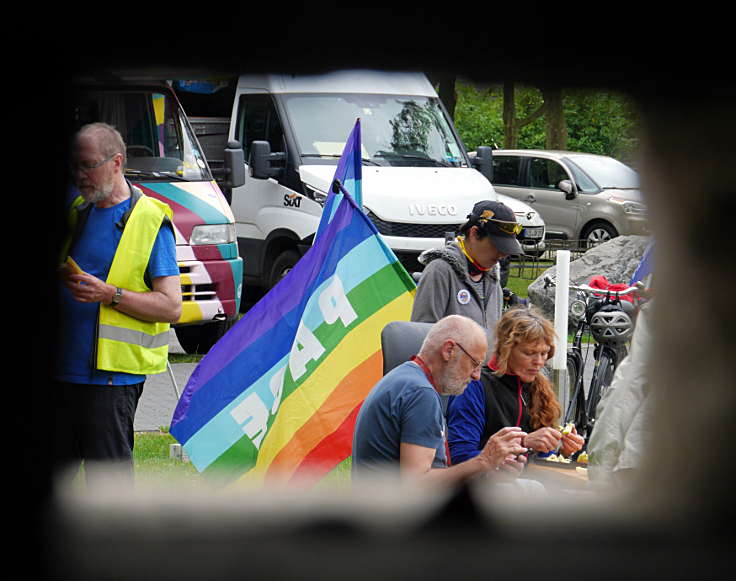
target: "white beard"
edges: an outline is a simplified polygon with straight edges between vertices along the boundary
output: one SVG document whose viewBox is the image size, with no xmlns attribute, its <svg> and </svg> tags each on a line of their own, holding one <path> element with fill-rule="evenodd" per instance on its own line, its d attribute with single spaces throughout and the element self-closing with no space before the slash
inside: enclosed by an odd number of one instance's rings
<svg viewBox="0 0 736 581">
<path fill-rule="evenodd" d="M 441 390 L 444 395 L 461 395 L 472 378 L 459 370 L 460 366 L 460 358 L 458 355 L 448 363 L 445 369 L 439 378 L 439 385 Z"/>
</svg>

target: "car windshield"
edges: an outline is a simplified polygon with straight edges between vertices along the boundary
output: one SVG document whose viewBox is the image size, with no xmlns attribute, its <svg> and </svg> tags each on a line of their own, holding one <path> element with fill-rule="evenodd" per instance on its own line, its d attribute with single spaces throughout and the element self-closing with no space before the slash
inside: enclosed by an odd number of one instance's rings
<svg viewBox="0 0 736 581">
<path fill-rule="evenodd" d="M 612 158 L 603 156 L 592 156 L 574 155 L 567 158 L 592 179 L 602 189 L 612 188 L 621 189 L 639 189 L 639 177 L 637 172 L 628 166 Z"/>
<path fill-rule="evenodd" d="M 365 162 L 380 165 L 405 166 L 457 166 L 466 165 L 460 146 L 454 135 L 437 99 L 428 97 L 367 94 L 295 94 L 280 96 L 291 122 L 302 157 L 336 159 L 341 156 L 346 140 L 358 118 L 360 118 L 362 155 Z"/>
<path fill-rule="evenodd" d="M 76 123 L 80 126 L 92 122 L 105 122 L 117 128 L 126 144 L 126 175 L 131 179 L 141 179 L 197 181 L 212 179 L 209 171 L 189 126 L 185 121 L 177 103 L 170 95 L 152 90 L 140 89 L 100 90 L 82 90 L 77 97 L 75 112 Z"/>
</svg>

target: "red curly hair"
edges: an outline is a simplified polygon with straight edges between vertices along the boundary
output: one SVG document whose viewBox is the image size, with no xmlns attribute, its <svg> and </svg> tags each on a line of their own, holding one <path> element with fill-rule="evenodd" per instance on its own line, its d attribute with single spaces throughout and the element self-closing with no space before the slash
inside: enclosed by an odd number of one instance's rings
<svg viewBox="0 0 736 581">
<path fill-rule="evenodd" d="M 496 340 L 494 348 L 494 374 L 500 376 L 509 372 L 509 361 L 512 351 L 521 345 L 532 344 L 542 341 L 550 347 L 547 359 L 553 358 L 555 347 L 555 332 L 553 324 L 533 307 L 520 307 L 507 310 L 496 325 Z M 533 429 L 538 429 L 542 427 L 555 427 L 561 412 L 561 407 L 553 390 L 552 385 L 548 378 L 541 371 L 530 385 L 531 400 L 529 407 L 530 421 Z"/>
</svg>

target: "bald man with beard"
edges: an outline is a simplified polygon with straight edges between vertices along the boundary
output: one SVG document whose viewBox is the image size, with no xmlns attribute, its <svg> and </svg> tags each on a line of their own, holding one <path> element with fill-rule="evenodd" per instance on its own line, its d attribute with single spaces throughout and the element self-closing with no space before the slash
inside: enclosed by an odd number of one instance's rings
<svg viewBox="0 0 736 581">
<path fill-rule="evenodd" d="M 488 346 L 485 330 L 467 316 L 451 315 L 441 319 L 431 327 L 417 355 L 392 370 L 377 383 L 366 398 L 357 417 L 353 438 L 353 477 L 396 471 L 403 477 L 420 479 L 429 482 L 456 484 L 480 474 L 507 471 L 518 474 L 524 464 L 523 455 L 528 451 L 520 443 L 526 434 L 517 427 L 504 428 L 490 438 L 479 455 L 467 461 L 453 465 L 447 451 L 447 429 L 441 403 L 441 395 L 460 395 L 471 379 L 478 379 Z"/>
</svg>

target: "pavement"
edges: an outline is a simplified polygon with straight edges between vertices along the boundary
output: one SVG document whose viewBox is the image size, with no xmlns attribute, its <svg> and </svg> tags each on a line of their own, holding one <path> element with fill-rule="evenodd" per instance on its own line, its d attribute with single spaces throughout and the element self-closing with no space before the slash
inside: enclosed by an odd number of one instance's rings
<svg viewBox="0 0 736 581">
<path fill-rule="evenodd" d="M 134 422 L 134 431 L 157 431 L 163 427 L 168 429 L 180 395 L 184 390 L 191 374 L 196 367 L 198 363 L 176 363 L 170 365 L 170 371 L 161 374 L 149 375 L 146 380 L 142 396 L 139 402 Z M 170 330 L 169 352 L 174 353 L 185 353 L 178 341 L 174 331 Z"/>
<path fill-rule="evenodd" d="M 170 365 L 170 371 L 155 375 L 149 375 L 145 383 L 142 397 L 139 403 L 134 422 L 134 431 L 158 431 L 163 427 L 168 429 L 180 395 L 184 390 L 191 374 L 196 367 L 198 363 L 176 363 Z M 170 329 L 170 336 L 169 349 L 171 353 L 185 353 L 178 341 L 174 331 Z M 590 352 L 584 373 L 585 385 L 589 384 L 592 374 L 593 364 L 592 351 Z"/>
</svg>

